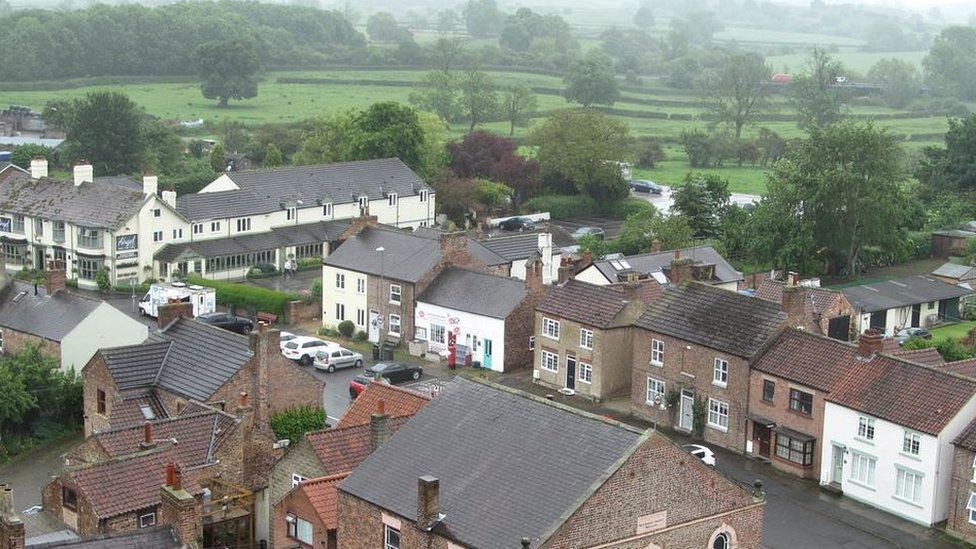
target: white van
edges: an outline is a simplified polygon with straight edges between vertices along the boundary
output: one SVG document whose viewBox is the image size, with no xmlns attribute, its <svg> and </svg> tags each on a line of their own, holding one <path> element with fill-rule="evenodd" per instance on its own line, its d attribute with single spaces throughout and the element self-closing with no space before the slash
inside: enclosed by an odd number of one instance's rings
<svg viewBox="0 0 976 549">
<path fill-rule="evenodd" d="M 158 307 L 172 300 L 178 300 L 192 303 L 194 318 L 207 313 L 216 312 L 216 290 L 212 288 L 178 282 L 163 284 L 152 284 L 149 290 L 142 298 L 139 303 L 140 311 L 143 316 L 157 317 Z"/>
</svg>

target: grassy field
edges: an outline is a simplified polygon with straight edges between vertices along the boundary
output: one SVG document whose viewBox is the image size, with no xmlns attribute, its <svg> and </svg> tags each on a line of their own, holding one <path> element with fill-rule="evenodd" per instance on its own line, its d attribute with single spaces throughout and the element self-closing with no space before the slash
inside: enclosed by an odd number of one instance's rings
<svg viewBox="0 0 976 549">
<path fill-rule="evenodd" d="M 749 43 L 782 44 L 809 46 L 822 46 L 859 47 L 865 44 L 865 40 L 832 35 L 789 32 L 762 29 L 729 27 L 722 31 L 715 33 L 714 38 L 718 41 L 732 41 Z"/>
<path fill-rule="evenodd" d="M 966 321 L 951 325 L 933 329 L 931 332 L 934 340 L 950 339 L 960 339 L 965 337 L 968 335 L 969 331 L 976 327 L 976 321 Z"/>
</svg>

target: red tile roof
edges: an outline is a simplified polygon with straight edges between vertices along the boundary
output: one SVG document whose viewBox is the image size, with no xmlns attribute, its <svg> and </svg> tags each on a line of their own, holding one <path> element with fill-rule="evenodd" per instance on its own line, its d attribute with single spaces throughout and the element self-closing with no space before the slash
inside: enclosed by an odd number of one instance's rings
<svg viewBox="0 0 976 549">
<path fill-rule="evenodd" d="M 830 392 L 856 368 L 858 363 L 858 349 L 855 345 L 800 330 L 792 329 L 783 332 L 756 362 L 753 366 L 756 370 L 788 380 L 824 392 Z"/>
<path fill-rule="evenodd" d="M 141 406 L 148 406 L 156 418 L 166 418 L 168 414 L 163 405 L 159 400 L 154 393 L 146 393 L 141 391 L 130 396 L 123 395 L 121 401 L 116 402 L 111 406 L 110 413 L 110 424 L 115 427 L 120 427 L 130 425 L 142 424 L 146 419 L 141 410 Z"/>
<path fill-rule="evenodd" d="M 211 462 L 214 450 L 235 430 L 239 423 L 235 417 L 214 409 L 206 409 L 205 411 L 152 422 L 152 438 L 158 446 L 172 446 L 178 461 L 188 468 Z M 93 435 L 110 458 L 141 452 L 140 444 L 144 441 L 144 428 L 141 424 L 102 432 Z"/>
<path fill-rule="evenodd" d="M 843 299 L 844 295 L 840 292 L 823 288 L 811 287 L 804 287 L 805 294 L 812 303 L 814 313 L 819 316 L 826 309 L 831 306 L 839 299 Z M 782 303 L 782 296 L 785 285 L 782 281 L 764 280 L 758 288 L 755 295 L 761 299 L 778 303 Z"/>
<path fill-rule="evenodd" d="M 370 453 L 370 424 L 340 427 L 305 434 L 308 440 L 324 468 L 326 476 L 350 472 L 358 466 Z M 408 420 L 411 416 L 402 416 L 391 419 L 391 427 L 394 432 Z"/>
<path fill-rule="evenodd" d="M 976 359 L 967 359 L 963 360 L 943 363 L 941 369 L 961 375 L 976 378 Z"/>
<path fill-rule="evenodd" d="M 325 477 L 303 481 L 298 488 L 304 492 L 317 515 L 328 530 L 337 530 L 337 501 L 338 497 L 337 486 L 340 481 L 347 477 L 349 473 L 347 472 Z"/>
<path fill-rule="evenodd" d="M 926 348 L 915 350 L 904 350 L 900 349 L 889 352 L 894 356 L 912 362 L 928 366 L 940 366 L 946 363 L 936 348 Z"/>
<path fill-rule="evenodd" d="M 369 424 L 371 415 L 376 412 L 380 401 L 384 401 L 385 413 L 394 418 L 414 415 L 429 402 L 430 397 L 417 392 L 391 385 L 387 383 L 370 383 L 362 393 L 357 397 L 338 423 L 336 427 L 341 428 Z"/>
</svg>

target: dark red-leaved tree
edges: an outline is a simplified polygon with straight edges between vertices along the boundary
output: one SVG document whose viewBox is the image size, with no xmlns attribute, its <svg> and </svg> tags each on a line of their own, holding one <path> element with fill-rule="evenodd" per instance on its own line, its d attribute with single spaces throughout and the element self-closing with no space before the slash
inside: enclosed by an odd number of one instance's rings
<svg viewBox="0 0 976 549">
<path fill-rule="evenodd" d="M 514 191 L 514 199 L 517 204 L 531 197 L 540 185 L 539 166 L 537 161 L 523 157 L 517 153 L 517 145 L 514 140 L 484 131 L 479 130 L 466 135 L 461 141 L 450 143 L 448 147 L 450 158 L 450 168 L 461 178 L 483 178 L 506 184 Z"/>
</svg>

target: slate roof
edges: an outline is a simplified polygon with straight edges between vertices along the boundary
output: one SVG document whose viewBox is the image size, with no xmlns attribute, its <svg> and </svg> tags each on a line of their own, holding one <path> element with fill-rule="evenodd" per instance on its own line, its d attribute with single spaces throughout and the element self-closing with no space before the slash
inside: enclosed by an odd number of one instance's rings
<svg viewBox="0 0 976 549">
<path fill-rule="evenodd" d="M 628 457 L 644 439 L 642 433 L 538 399 L 460 379 L 455 387 L 434 399 L 385 444 L 376 450 L 339 485 L 339 489 L 401 516 L 411 518 L 416 517 L 417 478 L 428 474 L 440 479 L 440 509 L 446 516 L 435 530 L 468 547 L 496 548 L 517 547 L 522 536 L 529 537 L 535 547 L 583 502 L 586 496 Z"/>
<path fill-rule="evenodd" d="M 116 176 L 108 176 L 94 177 L 94 182 L 99 184 L 112 185 L 123 188 L 137 190 L 141 193 L 143 189 L 143 183 L 135 180 L 128 176 L 124 175 L 120 175 Z"/>
<path fill-rule="evenodd" d="M 553 287 L 546 298 L 536 309 L 541 312 L 553 315 L 565 319 L 600 328 L 608 328 L 627 324 L 620 316 L 627 306 L 628 301 L 619 290 L 608 286 L 600 286 L 570 279 L 565 284 Z"/>
<path fill-rule="evenodd" d="M 369 423 L 323 430 L 306 434 L 306 438 L 322 464 L 324 471 L 324 477 L 352 471 L 362 463 L 370 453 L 371 428 Z M 412 416 L 391 417 L 391 428 L 395 434 Z"/>
<path fill-rule="evenodd" d="M 946 278 L 950 278 L 962 280 L 968 280 L 976 277 L 976 267 L 949 262 L 946 262 L 931 273 L 934 276 L 941 276 Z"/>
<path fill-rule="evenodd" d="M 389 193 L 397 193 L 400 197 L 416 195 L 422 189 L 433 192 L 419 177 L 397 158 L 348 162 L 314 166 L 300 166 L 233 172 L 226 174 L 239 188 L 239 190 L 197 193 L 177 198 L 177 210 L 192 221 L 217 218 L 216 213 L 222 218 L 262 214 L 282 210 L 285 201 L 300 201 L 306 206 L 320 204 L 324 201 L 340 204 L 356 202 L 360 196 L 368 195 L 372 201 L 384 197 Z"/>
<path fill-rule="evenodd" d="M 304 481 L 296 488 L 303 491 L 308 499 L 317 515 L 328 530 L 336 530 L 338 521 L 338 495 L 337 486 L 340 481 L 347 477 L 349 473 L 345 473 Z"/>
<path fill-rule="evenodd" d="M 35 296 L 34 285 L 17 280 L 9 280 L 8 285 L 0 293 L 0 326 L 53 341 L 59 342 L 91 314 L 102 302 L 65 291 L 57 291 L 49 297 L 43 285 L 39 285 Z"/>
<path fill-rule="evenodd" d="M 213 462 L 213 453 L 237 427 L 238 421 L 235 417 L 215 409 L 206 411 L 159 420 L 152 422 L 152 436 L 158 446 L 172 446 L 178 461 L 185 466 L 192 467 Z M 140 445 L 144 440 L 143 425 L 132 426 L 113 429 L 92 435 L 110 458 L 120 457 L 141 451 Z"/>
<path fill-rule="evenodd" d="M 521 303 L 528 293 L 523 281 L 455 267 L 443 270 L 415 300 L 455 310 L 500 319 L 505 319 Z"/>
<path fill-rule="evenodd" d="M 611 283 L 619 280 L 618 273 L 630 270 L 644 274 L 661 273 L 665 267 L 669 267 L 674 259 L 674 250 L 627 256 L 624 259 L 629 269 L 618 270 L 614 265 L 614 261 L 606 259 L 597 260 L 592 263 Z M 711 246 L 698 246 L 679 249 L 681 258 L 691 258 L 695 264 L 715 264 L 715 283 L 724 283 L 743 280 L 743 274 L 737 271 Z"/>
<path fill-rule="evenodd" d="M 755 370 L 782 378 L 822 392 L 829 393 L 857 368 L 859 351 L 856 345 L 828 338 L 821 335 L 795 329 L 789 329 L 780 334 L 776 339 L 753 365 Z"/>
<path fill-rule="evenodd" d="M 57 221 L 62 221 L 80 226 L 113 229 L 132 218 L 139 210 L 146 199 L 141 190 L 129 189 L 116 185 L 93 182 L 75 186 L 73 182 L 46 178 L 32 180 L 28 174 L 14 173 L 5 178 L 4 185 L 0 186 L 0 212 L 15 213 Z"/>
<path fill-rule="evenodd" d="M 409 282 L 416 282 L 440 261 L 441 256 L 440 245 L 437 240 L 415 236 L 404 232 L 367 227 L 358 234 L 347 239 L 338 249 L 323 260 L 322 264 L 379 276 L 381 272 L 387 278 Z M 375 250 L 381 246 L 385 248 L 381 262 L 381 254 Z"/>
<path fill-rule="evenodd" d="M 844 288 L 842 291 L 856 308 L 867 313 L 924 303 L 965 296 L 974 293 L 969 289 L 944 282 L 926 275 L 918 275 L 865 285 Z"/>
<path fill-rule="evenodd" d="M 199 240 L 188 242 L 166 244 L 153 255 L 155 260 L 169 263 L 187 259 L 200 258 L 208 259 L 220 256 L 260 251 L 304 244 L 330 242 L 334 242 L 348 228 L 351 220 L 324 221 L 316 223 L 274 228 L 267 232 L 214 239 Z"/>
<path fill-rule="evenodd" d="M 384 383 L 370 383 L 366 388 L 353 402 L 343 415 L 336 427 L 338 428 L 369 424 L 371 415 L 377 410 L 379 401 L 383 401 L 386 414 L 393 418 L 413 416 L 430 401 L 430 397 L 411 390 Z"/>
<path fill-rule="evenodd" d="M 32 549 L 48 549 L 59 548 L 82 549 L 180 549 L 184 546 L 178 539 L 171 525 L 161 525 L 127 532 L 100 535 L 88 538 L 29 545 Z"/>
<path fill-rule="evenodd" d="M 539 232 L 526 232 L 513 235 L 496 236 L 491 236 L 481 239 L 480 243 L 493 252 L 503 257 L 509 261 L 514 261 L 527 259 L 540 252 L 539 243 Z M 560 254 L 558 248 L 552 247 L 553 255 Z"/>
<path fill-rule="evenodd" d="M 110 373 L 118 388 L 123 390 L 127 389 L 145 387 L 153 384 L 168 354 L 171 344 L 171 340 L 159 338 L 163 340 L 127 346 L 103 349 L 99 351 L 105 362 Z"/>
<path fill-rule="evenodd" d="M 748 358 L 755 356 L 776 334 L 785 325 L 786 315 L 778 304 L 765 301 L 697 282 L 684 282 L 680 286 L 666 290 L 658 299 L 653 302 L 635 323 L 639 327 L 678 338 L 737 356 Z"/>
</svg>

